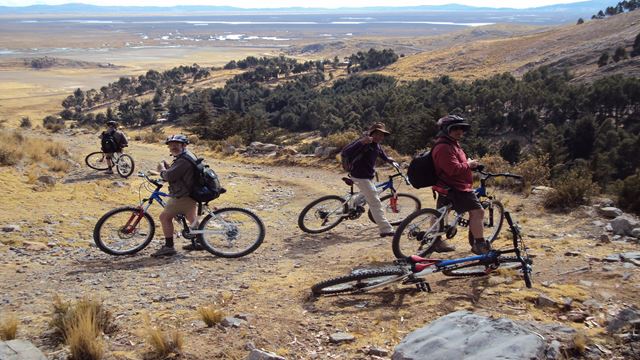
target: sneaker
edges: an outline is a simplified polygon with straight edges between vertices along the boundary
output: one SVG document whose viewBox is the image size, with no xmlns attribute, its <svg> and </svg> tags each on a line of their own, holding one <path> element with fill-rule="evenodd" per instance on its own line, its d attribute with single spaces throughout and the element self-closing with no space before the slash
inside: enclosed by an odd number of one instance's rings
<svg viewBox="0 0 640 360">
<path fill-rule="evenodd" d="M 393 231 L 389 231 L 391 232 L 384 232 L 379 234 L 380 237 L 385 237 L 394 236 L 395 232 Z"/>
<path fill-rule="evenodd" d="M 445 240 L 440 239 L 435 243 L 433 247 L 433 251 L 440 253 L 456 251 L 456 247 L 450 244 Z"/>
<path fill-rule="evenodd" d="M 153 257 L 173 256 L 173 255 L 177 254 L 177 253 L 174 247 L 170 247 L 165 245 L 166 246 L 163 246 L 157 251 L 150 255 Z"/>
<path fill-rule="evenodd" d="M 205 250 L 203 246 L 201 244 L 197 243 L 191 243 L 183 246 L 182 249 L 188 251 L 201 251 Z"/>
<path fill-rule="evenodd" d="M 490 244 L 485 240 L 483 239 L 476 239 L 471 249 L 472 252 L 477 255 L 481 255 L 485 254 L 491 250 Z"/>
</svg>

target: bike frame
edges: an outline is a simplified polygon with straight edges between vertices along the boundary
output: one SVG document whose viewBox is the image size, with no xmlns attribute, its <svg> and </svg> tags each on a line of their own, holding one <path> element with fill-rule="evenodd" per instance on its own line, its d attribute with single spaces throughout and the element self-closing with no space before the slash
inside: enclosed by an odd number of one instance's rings
<svg viewBox="0 0 640 360">
<path fill-rule="evenodd" d="M 498 268 L 500 256 L 511 253 L 515 253 L 517 259 L 522 263 L 523 267 L 530 267 L 523 258 L 518 245 L 518 241 L 521 236 L 517 227 L 518 225 L 514 223 L 508 211 L 505 211 L 505 217 L 511 229 L 513 238 L 513 248 L 504 250 L 491 250 L 485 254 L 453 259 L 440 259 L 424 258 L 414 255 L 406 259 L 399 260 L 401 264 L 406 264 L 406 272 L 403 276 L 397 277 L 393 277 L 388 280 L 366 288 L 366 291 L 385 286 L 395 282 L 409 283 L 413 283 L 417 284 L 424 283 L 424 288 L 431 292 L 429 284 L 420 279 L 428 274 L 440 272 L 447 270 L 453 270 L 475 262 L 479 265 L 486 265 L 485 273 L 488 274 Z M 489 266 L 493 264 L 497 265 L 495 267 Z"/>
<path fill-rule="evenodd" d="M 152 184 L 156 186 L 156 188 L 147 199 L 142 199 L 138 207 L 140 211 L 138 214 L 133 214 L 124 226 L 125 233 L 133 232 L 144 215 L 155 201 L 164 208 L 166 203 L 163 197 L 172 197 L 170 194 L 160 191 L 162 184 L 148 177 L 148 176 L 140 172 L 139 176 L 143 177 Z M 228 225 L 225 220 L 225 228 L 220 230 L 200 230 L 190 229 L 186 221 L 186 217 L 182 214 L 176 215 L 176 217 L 183 227 L 184 231 L 191 235 L 208 234 L 226 234 Z M 203 208 L 202 203 L 198 203 L 198 218 L 203 214 Z M 219 218 L 213 211 L 207 211 L 212 217 Z"/>
</svg>

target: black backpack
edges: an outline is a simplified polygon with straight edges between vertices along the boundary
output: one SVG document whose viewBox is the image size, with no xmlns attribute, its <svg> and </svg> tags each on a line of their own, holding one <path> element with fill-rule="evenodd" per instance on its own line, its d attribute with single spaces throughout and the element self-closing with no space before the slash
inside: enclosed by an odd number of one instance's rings
<svg viewBox="0 0 640 360">
<path fill-rule="evenodd" d="M 101 150 L 106 153 L 111 153 L 116 152 L 119 148 L 113 133 L 109 133 L 105 132 L 102 134 L 101 141 Z"/>
<path fill-rule="evenodd" d="M 344 150 L 352 144 L 354 143 L 352 142 L 343 148 L 340 154 L 341 156 L 341 165 L 343 169 L 344 170 L 349 173 L 353 170 L 353 166 L 355 162 L 359 160 L 368 150 L 369 149 L 362 149 L 357 153 L 350 157 L 345 154 Z M 355 141 L 359 141 L 361 140 L 357 140 Z"/>
<path fill-rule="evenodd" d="M 436 144 L 431 150 L 423 153 L 414 158 L 410 163 L 407 172 L 407 176 L 412 186 L 417 189 L 433 186 L 437 184 L 438 180 L 432 155 L 433 149 L 440 144 Z"/>
<path fill-rule="evenodd" d="M 217 198 L 227 191 L 221 185 L 217 174 L 207 165 L 202 161 L 205 159 L 199 158 L 195 159 L 191 156 L 185 154 L 183 157 L 194 165 L 195 171 L 195 178 L 194 185 L 190 192 L 190 197 L 197 202 L 208 202 Z"/>
</svg>

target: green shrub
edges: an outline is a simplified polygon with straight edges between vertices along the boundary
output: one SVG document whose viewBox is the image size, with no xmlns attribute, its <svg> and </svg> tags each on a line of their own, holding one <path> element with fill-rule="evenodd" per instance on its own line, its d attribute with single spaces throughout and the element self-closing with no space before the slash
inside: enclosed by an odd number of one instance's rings
<svg viewBox="0 0 640 360">
<path fill-rule="evenodd" d="M 351 142 L 361 137 L 361 134 L 354 131 L 346 131 L 344 132 L 332 134 L 328 136 L 320 141 L 320 145 L 327 147 L 336 147 L 340 149 L 342 148 Z"/>
<path fill-rule="evenodd" d="M 32 125 L 31 121 L 29 117 L 24 117 L 21 119 L 20 126 L 22 128 L 31 128 L 32 126 Z"/>
<path fill-rule="evenodd" d="M 557 210 L 566 210 L 574 208 L 580 205 L 588 204 L 592 196 L 598 192 L 597 184 L 593 184 L 591 171 L 584 167 L 576 167 L 560 175 L 552 184 L 553 190 L 547 193 L 544 199 L 544 207 L 548 209 Z"/>
<path fill-rule="evenodd" d="M 619 190 L 618 195 L 618 202 L 620 207 L 625 210 L 640 214 L 640 172 L 636 172 L 636 174 L 628 177 L 624 179 Z"/>
<path fill-rule="evenodd" d="M 551 175 L 551 171 L 548 165 L 549 157 L 547 154 L 537 157 L 532 157 L 522 161 L 514 168 L 514 173 L 523 176 L 524 183 L 528 186 L 548 185 Z"/>
</svg>

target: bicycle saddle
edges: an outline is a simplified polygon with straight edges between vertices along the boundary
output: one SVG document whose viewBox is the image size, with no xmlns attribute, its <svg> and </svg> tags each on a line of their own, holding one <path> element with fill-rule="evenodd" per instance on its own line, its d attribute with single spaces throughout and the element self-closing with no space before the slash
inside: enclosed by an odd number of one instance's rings
<svg viewBox="0 0 640 360">
<path fill-rule="evenodd" d="M 353 180 L 347 177 L 343 177 L 342 179 L 344 183 L 350 186 L 354 184 Z"/>
</svg>

